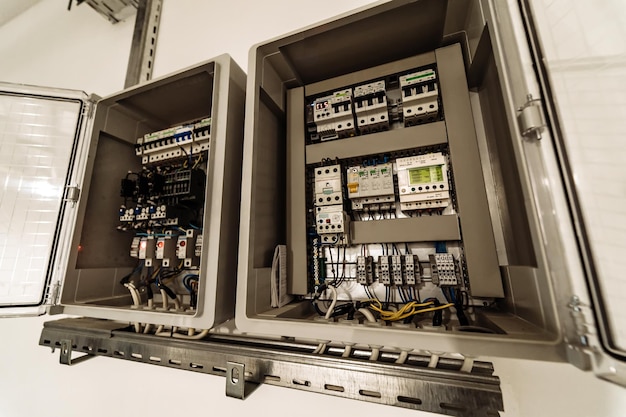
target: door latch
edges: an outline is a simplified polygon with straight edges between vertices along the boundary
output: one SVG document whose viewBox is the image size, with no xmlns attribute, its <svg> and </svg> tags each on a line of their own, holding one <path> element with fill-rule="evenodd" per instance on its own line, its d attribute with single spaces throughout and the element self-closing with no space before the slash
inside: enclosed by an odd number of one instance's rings
<svg viewBox="0 0 626 417">
<path fill-rule="evenodd" d="M 528 139 L 540 140 L 542 137 L 542 133 L 546 127 L 546 123 L 543 116 L 543 108 L 541 99 L 534 99 L 531 93 L 526 96 L 527 100 L 518 110 L 518 121 L 521 131 L 522 136 Z"/>
</svg>

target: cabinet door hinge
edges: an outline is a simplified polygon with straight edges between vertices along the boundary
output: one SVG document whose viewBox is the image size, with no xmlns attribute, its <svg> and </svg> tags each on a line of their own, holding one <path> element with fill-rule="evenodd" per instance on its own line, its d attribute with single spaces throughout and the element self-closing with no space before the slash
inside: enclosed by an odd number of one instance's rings
<svg viewBox="0 0 626 417">
<path fill-rule="evenodd" d="M 48 295 L 47 303 L 51 305 L 55 305 L 58 304 L 60 297 L 60 284 L 58 281 L 54 281 L 56 282 L 51 283 L 49 288 Z"/>
<path fill-rule="evenodd" d="M 92 94 L 89 98 L 89 99 L 85 101 L 85 107 L 83 111 L 83 114 L 87 117 L 85 118 L 90 119 L 93 117 L 95 110 L 97 101 L 99 100 L 99 96 L 94 95 Z"/>
<path fill-rule="evenodd" d="M 566 353 L 569 362 L 581 369 L 586 370 L 591 369 L 592 359 L 592 351 L 589 338 L 589 325 L 586 320 L 582 304 L 578 296 L 573 295 L 568 303 L 568 307 L 575 326 L 575 331 L 577 340 L 570 340 L 567 345 Z"/>
<path fill-rule="evenodd" d="M 543 115 L 543 105 L 541 99 L 534 99 L 532 95 L 528 93 L 527 100 L 518 110 L 518 116 L 517 116 L 522 136 L 528 139 L 540 140 L 542 137 L 542 133 L 545 129 L 546 125 Z"/>
<path fill-rule="evenodd" d="M 65 201 L 73 203 L 79 202 L 78 201 L 80 194 L 80 188 L 76 186 L 66 186 L 65 189 L 64 197 L 64 201 Z"/>
<path fill-rule="evenodd" d="M 580 346 L 585 347 L 589 346 L 588 330 L 588 324 L 586 321 L 581 302 L 578 296 L 574 295 L 570 299 L 568 306 L 570 310 L 570 313 L 575 325 L 576 333 L 578 337 Z"/>
</svg>

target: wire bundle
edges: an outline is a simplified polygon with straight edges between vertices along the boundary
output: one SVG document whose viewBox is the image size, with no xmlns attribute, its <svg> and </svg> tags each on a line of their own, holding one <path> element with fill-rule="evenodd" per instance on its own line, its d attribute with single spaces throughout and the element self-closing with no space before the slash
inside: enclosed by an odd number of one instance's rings
<svg viewBox="0 0 626 417">
<path fill-rule="evenodd" d="M 387 321 L 397 321 L 406 319 L 417 314 L 441 310 L 454 306 L 454 304 L 450 303 L 438 306 L 433 302 L 418 303 L 413 301 L 405 304 L 396 311 L 393 311 L 384 309 L 382 303 L 376 299 L 370 299 L 368 307 L 378 313 L 379 313 L 381 319 Z"/>
</svg>

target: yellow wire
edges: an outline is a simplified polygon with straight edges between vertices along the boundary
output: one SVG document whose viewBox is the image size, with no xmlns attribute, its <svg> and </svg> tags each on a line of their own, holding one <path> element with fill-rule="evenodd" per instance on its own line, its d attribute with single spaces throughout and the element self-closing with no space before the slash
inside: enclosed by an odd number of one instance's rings
<svg viewBox="0 0 626 417">
<path fill-rule="evenodd" d="M 440 310 L 453 306 L 455 304 L 449 303 L 444 305 L 419 309 L 415 309 L 419 307 L 432 306 L 433 302 L 422 303 L 410 302 L 401 307 L 398 311 L 391 311 L 382 309 L 382 303 L 378 300 L 370 299 L 366 301 L 373 302 L 369 306 L 369 308 L 379 313 L 382 319 L 388 321 L 396 321 L 404 319 L 416 314 L 417 314 Z"/>
<path fill-rule="evenodd" d="M 202 154 L 200 154 L 200 155 L 193 166 L 192 169 L 195 169 L 201 161 L 202 159 Z"/>
<path fill-rule="evenodd" d="M 150 280 L 152 280 L 156 277 L 159 272 L 161 268 L 162 267 L 158 267 L 152 274 L 150 278 Z"/>
</svg>

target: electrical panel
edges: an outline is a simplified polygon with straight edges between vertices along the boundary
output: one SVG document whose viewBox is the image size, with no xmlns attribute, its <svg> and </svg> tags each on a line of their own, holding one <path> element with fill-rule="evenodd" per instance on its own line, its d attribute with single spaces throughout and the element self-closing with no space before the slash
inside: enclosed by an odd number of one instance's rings
<svg viewBox="0 0 626 417">
<path fill-rule="evenodd" d="M 234 316 L 234 281 L 228 279 L 235 273 L 237 242 L 231 237 L 238 232 L 239 214 L 232 208 L 239 207 L 245 88 L 245 74 L 228 55 L 223 55 L 178 72 L 102 98 L 66 93 L 58 101 L 78 108 L 78 121 L 66 167 L 56 167 L 67 189 L 58 203 L 60 209 L 51 242 L 50 261 L 43 276 L 44 294 L 38 303 L 55 305 L 52 312 L 129 322 L 129 331 L 170 337 L 193 338 Z M 43 109 L 53 99 L 41 99 Z M 54 97 L 55 90 L 44 97 Z"/>
<path fill-rule="evenodd" d="M 105 99 L 96 117 L 92 143 L 81 151 L 87 162 L 85 192 L 68 186 L 65 202 L 77 206 L 76 234 L 60 236 L 70 243 L 66 284 L 59 294 L 60 312 L 129 321 L 127 331 L 185 339 L 205 337 L 210 327 L 232 317 L 234 269 L 239 266 L 238 330 L 255 335 L 319 340 L 322 354 L 327 343 L 362 344 L 439 352 L 452 347 L 468 354 L 499 354 L 517 344 L 528 358 L 545 348 L 556 357 L 555 340 L 563 340 L 556 318 L 550 267 L 559 261 L 546 258 L 532 231 L 542 229 L 525 198 L 537 192 L 516 167 L 520 153 L 501 102 L 501 78 L 489 35 L 461 44 L 445 28 L 470 21 L 470 15 L 445 25 L 446 9 L 434 1 L 428 4 L 440 10 L 440 19 L 422 19 L 415 8 L 420 2 L 395 2 L 381 6 L 381 16 L 366 10 L 357 18 L 338 19 L 299 35 L 276 40 L 254 50 L 249 108 L 255 110 L 245 128 L 250 141 L 241 165 L 242 141 L 220 130 L 239 131 L 244 119 L 226 117 L 224 112 L 243 102 L 242 73 L 223 84 L 212 78 L 229 66 L 222 60 L 170 86 L 167 80 Z M 269 307 L 269 289 L 278 275 L 286 279 L 290 302 L 278 308 Z M 279 244 L 287 247 L 286 263 L 278 274 L 270 256 Z M 240 91 L 224 103 L 217 84 L 237 85 Z M 243 225 L 237 260 L 237 209 L 241 205 Z M 410 30 L 412 37 L 398 37 L 396 27 Z M 169 103 L 194 103 L 180 108 Z M 245 196 L 239 201 L 239 183 Z"/>
<path fill-rule="evenodd" d="M 541 299 L 550 291 L 550 271 L 540 266 L 543 255 L 532 231 L 537 229 L 525 196 L 534 195 L 524 176 L 516 176 L 520 141 L 508 136 L 512 131 L 500 97 L 501 85 L 489 37 L 482 36 L 478 47 L 453 42 L 452 32 L 441 38 L 442 25 L 435 34 L 427 18 L 420 20 L 419 4 L 408 2 L 376 7 L 359 15 L 359 19 L 344 18 L 254 47 L 251 68 L 253 91 L 249 97 L 249 108 L 259 108 L 246 132 L 250 145 L 244 169 L 251 174 L 241 189 L 247 199 L 241 214 L 248 222 L 241 232 L 237 326 L 243 331 L 344 342 L 385 344 L 390 339 L 398 346 L 440 349 L 462 345 L 465 352 L 482 354 L 487 339 L 491 350 L 505 349 L 510 336 L 522 333 L 529 339 L 526 352 L 537 351 L 535 343 L 557 325 L 540 305 L 530 308 L 520 300 Z M 293 301 L 277 310 L 264 304 L 272 275 L 268 256 L 278 244 L 287 246 L 287 289 Z M 339 41 L 351 53 L 348 59 L 332 49 Z M 416 32 L 407 38 L 396 36 L 399 26 Z M 284 95 L 275 95 L 275 82 L 282 83 Z M 442 6 L 440 20 L 453 25 Z M 278 107 L 269 106 L 266 94 L 273 97 Z M 532 281 L 542 288 L 536 292 L 526 284 Z M 450 338 L 430 338 L 433 330 Z M 470 22 L 470 15 L 457 21 Z"/>
<path fill-rule="evenodd" d="M 209 154 L 211 146 L 211 118 L 204 118 L 186 124 L 148 133 L 137 139 L 135 146 L 135 154 L 141 161 L 141 169 L 130 171 L 120 181 L 120 205 L 118 232 L 133 235 L 129 256 L 137 258 L 138 263 L 135 269 L 120 280 L 120 284 L 130 290 L 134 308 L 143 308 L 141 293 L 145 292 L 147 309 L 155 308 L 159 311 L 188 314 L 194 313 L 198 300 L 198 292 L 205 283 L 200 281 L 202 253 L 197 254 L 194 249 L 198 235 L 202 233 L 205 214 L 205 199 Z M 150 332 L 151 326 L 135 323 L 136 332 Z"/>
</svg>

